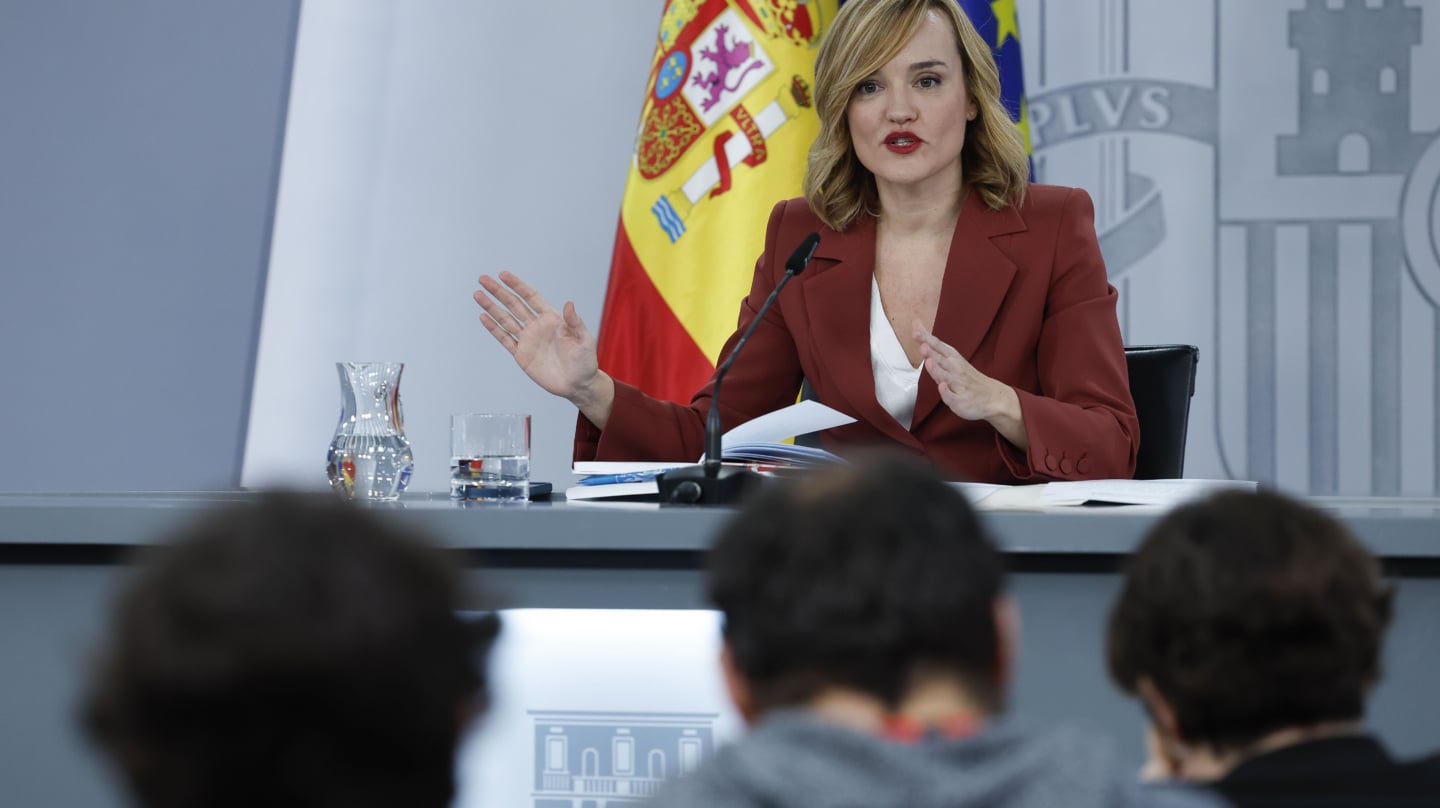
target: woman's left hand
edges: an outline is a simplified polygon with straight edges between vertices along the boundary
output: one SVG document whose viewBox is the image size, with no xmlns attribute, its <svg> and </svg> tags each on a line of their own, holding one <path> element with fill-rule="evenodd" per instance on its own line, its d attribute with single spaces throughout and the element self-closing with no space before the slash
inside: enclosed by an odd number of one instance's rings
<svg viewBox="0 0 1440 808">
<path fill-rule="evenodd" d="M 952 412 L 965 420 L 986 420 L 1010 442 L 1022 450 L 1029 448 L 1018 395 L 1013 388 L 980 372 L 951 346 L 938 339 L 917 320 L 913 325 L 913 336 L 919 344 L 927 372 L 936 383 L 941 399 Z"/>
</svg>

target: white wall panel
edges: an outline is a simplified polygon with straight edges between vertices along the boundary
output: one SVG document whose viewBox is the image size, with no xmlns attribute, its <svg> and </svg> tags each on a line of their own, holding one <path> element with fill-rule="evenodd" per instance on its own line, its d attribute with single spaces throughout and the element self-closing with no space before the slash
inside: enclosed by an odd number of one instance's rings
<svg viewBox="0 0 1440 808">
<path fill-rule="evenodd" d="M 314 0 L 304 3 L 243 483 L 324 486 L 324 457 L 340 407 L 334 361 L 406 361 L 401 400 L 417 463 L 411 491 L 440 491 L 448 486 L 448 414 L 468 411 L 527 412 L 533 415 L 533 478 L 568 484 L 574 408 L 531 385 L 478 323 L 478 309 L 470 298 L 478 275 L 513 268 L 559 302 L 572 298 L 592 329 L 598 325 L 623 186 L 662 5 L 658 0 L 624 2 L 489 3 L 430 0 Z"/>
</svg>

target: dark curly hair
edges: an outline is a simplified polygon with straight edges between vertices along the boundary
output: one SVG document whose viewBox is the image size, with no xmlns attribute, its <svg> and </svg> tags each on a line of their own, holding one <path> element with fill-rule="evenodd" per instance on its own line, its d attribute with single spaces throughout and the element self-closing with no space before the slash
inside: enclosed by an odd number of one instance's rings
<svg viewBox="0 0 1440 808">
<path fill-rule="evenodd" d="M 1240 750 L 1278 729 L 1362 718 L 1368 688 L 1378 680 L 1383 639 L 1391 614 L 1391 590 L 1383 583 L 1379 563 L 1340 522 L 1305 504 L 1279 494 L 1227 492 L 1177 509 L 1156 524 L 1126 565 L 1122 590 L 1109 618 L 1107 655 L 1111 676 L 1122 689 L 1134 694 L 1142 677 L 1150 680 L 1175 713 L 1181 736 L 1223 750 Z"/>
<path fill-rule="evenodd" d="M 112 757 L 139 804 L 149 808 L 223 808 L 261 805 L 446 807 L 454 795 L 454 753 L 468 716 L 486 707 L 484 659 L 500 627 L 496 616 L 461 616 L 461 574 L 444 554 L 384 525 L 373 515 L 337 501 L 274 493 L 251 504 L 218 510 L 151 553 L 121 596 L 81 713 L 90 736 Z"/>
<path fill-rule="evenodd" d="M 918 673 L 954 674 L 983 707 L 998 710 L 997 642 L 993 607 L 1004 586 L 1001 557 L 962 494 L 912 458 L 876 457 L 775 486 L 755 496 L 723 530 L 710 556 L 707 594 L 724 616 L 723 633 L 738 671 L 746 678 L 760 710 L 805 702 L 829 686 L 845 686 L 873 695 L 894 709 Z"/>
</svg>

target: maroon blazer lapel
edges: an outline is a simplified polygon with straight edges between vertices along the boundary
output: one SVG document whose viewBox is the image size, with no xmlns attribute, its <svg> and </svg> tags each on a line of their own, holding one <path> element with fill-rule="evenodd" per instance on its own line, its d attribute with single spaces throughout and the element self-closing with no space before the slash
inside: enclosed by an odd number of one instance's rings
<svg viewBox="0 0 1440 808">
<path fill-rule="evenodd" d="M 953 347 L 964 357 L 972 356 L 990 329 L 1017 271 L 1014 262 L 992 242 L 993 237 L 1026 231 L 1025 222 L 1013 205 L 997 212 L 984 204 L 977 193 L 967 195 L 952 238 L 933 331 L 937 338 Z M 921 379 L 912 424 L 913 431 L 940 405 L 938 387 L 926 373 Z M 869 355 L 867 343 L 865 355 Z"/>
<path fill-rule="evenodd" d="M 804 304 L 813 343 L 813 356 L 824 372 L 819 379 L 810 379 L 822 401 L 835 404 L 831 396 L 838 395 L 848 403 L 852 414 L 875 427 L 897 442 L 919 448 L 920 443 L 880 406 L 875 396 L 869 333 L 871 294 L 876 241 L 873 218 L 865 217 L 843 233 L 826 233 L 804 278 Z"/>
</svg>

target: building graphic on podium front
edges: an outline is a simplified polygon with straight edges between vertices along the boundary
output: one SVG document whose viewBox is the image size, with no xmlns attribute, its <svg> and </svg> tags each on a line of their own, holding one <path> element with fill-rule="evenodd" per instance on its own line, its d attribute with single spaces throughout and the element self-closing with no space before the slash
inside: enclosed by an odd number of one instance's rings
<svg viewBox="0 0 1440 808">
<path fill-rule="evenodd" d="M 603 808 L 638 803 L 653 796 L 665 779 L 690 773 L 713 754 L 715 713 L 621 713 L 590 711 L 528 711 L 534 722 L 535 756 L 534 808 Z"/>
</svg>

